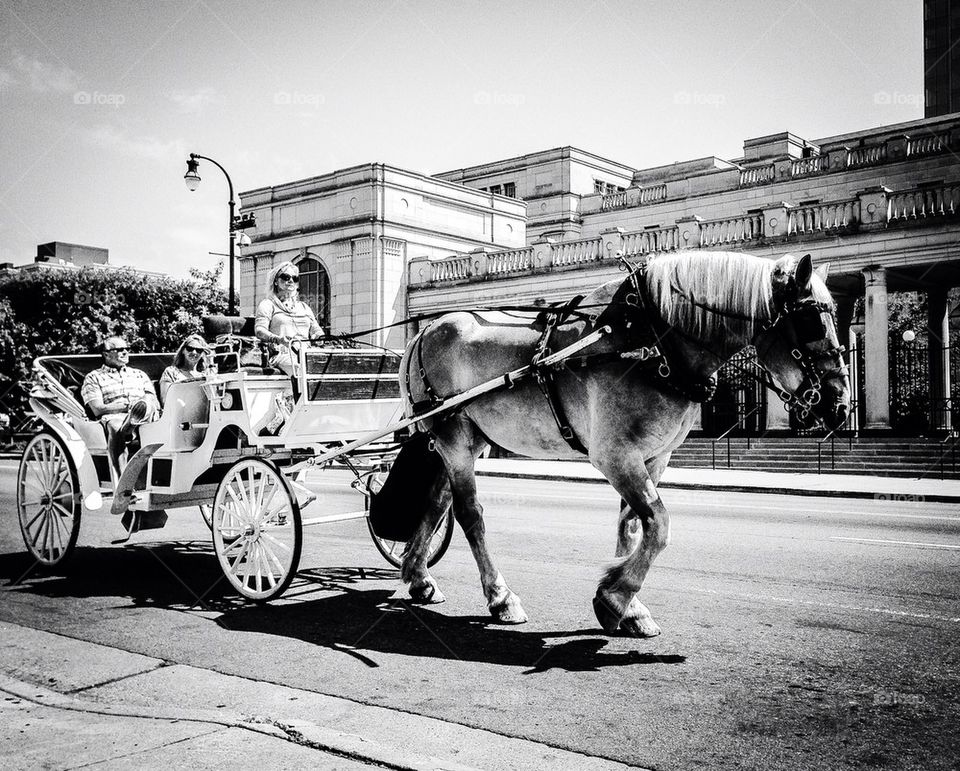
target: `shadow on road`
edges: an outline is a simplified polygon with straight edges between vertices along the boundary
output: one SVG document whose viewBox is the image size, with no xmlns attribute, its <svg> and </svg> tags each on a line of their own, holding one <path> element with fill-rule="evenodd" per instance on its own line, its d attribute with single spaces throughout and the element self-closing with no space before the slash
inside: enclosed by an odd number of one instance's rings
<svg viewBox="0 0 960 771">
<path fill-rule="evenodd" d="M 202 610 L 220 613 L 215 623 L 226 629 L 277 635 L 332 649 L 377 668 L 376 654 L 383 653 L 487 663 L 525 668 L 524 674 L 539 674 L 555 669 L 583 672 L 621 666 L 683 664 L 687 657 L 675 654 L 657 655 L 636 650 L 604 651 L 610 640 L 599 628 L 552 632 L 534 631 L 527 627 L 500 626 L 486 616 L 447 616 L 432 607 L 417 606 L 395 596 L 395 588 L 362 588 L 377 579 L 398 582 L 398 571 L 384 568 L 334 567 L 301 570 L 282 600 L 269 604 L 250 604 L 234 593 L 219 568 L 210 543 L 187 541 L 129 545 L 122 548 L 79 548 L 63 567 L 49 571 L 36 566 L 26 553 L 0 554 L 0 578 L 4 591 L 29 592 L 53 598 L 126 597 L 133 607 L 153 606 L 180 611 Z"/>
</svg>

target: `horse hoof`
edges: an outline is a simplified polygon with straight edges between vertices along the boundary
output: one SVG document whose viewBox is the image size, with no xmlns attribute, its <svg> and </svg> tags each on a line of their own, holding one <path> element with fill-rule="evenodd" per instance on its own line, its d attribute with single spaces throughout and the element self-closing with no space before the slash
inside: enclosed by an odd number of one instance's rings
<svg viewBox="0 0 960 771">
<path fill-rule="evenodd" d="M 446 598 L 440 590 L 435 582 L 431 581 L 418 586 L 411 586 L 409 592 L 412 601 L 417 604 L 438 604 L 444 602 Z"/>
<path fill-rule="evenodd" d="M 518 597 L 511 592 L 503 601 L 489 607 L 490 613 L 499 623 L 506 624 L 522 624 L 528 622 L 528 617 L 522 606 Z"/>
<path fill-rule="evenodd" d="M 653 637 L 658 636 L 661 632 L 660 626 L 650 618 L 625 618 L 620 621 L 618 632 L 624 636 L 642 638 Z"/>
<path fill-rule="evenodd" d="M 620 623 L 620 614 L 601 594 L 599 589 L 593 600 L 593 607 L 595 615 L 603 630 L 611 635 L 616 632 Z"/>
</svg>

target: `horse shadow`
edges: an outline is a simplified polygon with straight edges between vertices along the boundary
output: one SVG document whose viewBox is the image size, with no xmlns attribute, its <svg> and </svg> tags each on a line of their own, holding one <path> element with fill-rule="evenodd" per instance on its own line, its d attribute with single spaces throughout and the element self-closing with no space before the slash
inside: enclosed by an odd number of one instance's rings
<svg viewBox="0 0 960 771">
<path fill-rule="evenodd" d="M 595 672 L 608 667 L 684 664 L 685 655 L 659 654 L 637 650 L 605 650 L 612 640 L 598 628 L 564 631 L 541 631 L 497 624 L 488 616 L 449 616 L 436 609 L 443 606 L 420 606 L 398 596 L 395 588 L 368 587 L 372 579 L 399 583 L 398 570 L 383 568 L 340 566 L 300 570 L 283 598 L 268 604 L 253 604 L 236 595 L 223 575 L 209 542 L 184 541 L 128 545 L 122 548 L 79 547 L 62 568 L 40 570 L 26 553 L 0 554 L 0 579 L 4 591 L 29 592 L 53 598 L 127 598 L 114 607 L 155 607 L 189 613 L 199 611 L 216 612 L 215 623 L 228 630 L 261 633 L 290 638 L 347 655 L 375 669 L 379 653 L 483 663 L 523 669 L 523 674 L 534 675 L 557 669 L 573 672 Z"/>
</svg>

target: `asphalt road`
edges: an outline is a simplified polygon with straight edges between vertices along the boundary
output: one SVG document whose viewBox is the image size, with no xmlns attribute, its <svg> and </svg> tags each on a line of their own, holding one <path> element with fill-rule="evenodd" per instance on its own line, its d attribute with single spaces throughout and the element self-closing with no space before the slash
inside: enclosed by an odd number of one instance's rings
<svg viewBox="0 0 960 771">
<path fill-rule="evenodd" d="M 130 546 L 109 546 L 119 530 L 107 513 L 83 522 L 78 552 L 63 570 L 46 575 L 33 572 L 21 542 L 13 502 L 13 463 L 0 460 L 0 619 L 200 667 L 453 721 L 650 768 L 956 768 L 960 759 L 960 645 L 960 507 L 911 501 L 852 500 L 667 490 L 662 495 L 673 516 L 673 542 L 654 565 L 642 595 L 664 632 L 652 641 L 605 637 L 589 607 L 601 569 L 614 553 L 617 497 L 599 485 L 481 478 L 489 539 L 503 575 L 523 600 L 531 622 L 518 628 L 493 625 L 486 615 L 475 567 L 462 535 L 457 533 L 449 553 L 433 570 L 449 601 L 422 608 L 407 604 L 396 572 L 380 559 L 360 521 L 307 529 L 300 574 L 284 598 L 267 606 L 250 606 L 229 594 L 196 509 L 173 510 L 167 529 L 140 534 Z M 307 515 L 355 509 L 358 496 L 343 487 L 340 472 L 323 472 L 312 479 L 321 495 Z"/>
</svg>

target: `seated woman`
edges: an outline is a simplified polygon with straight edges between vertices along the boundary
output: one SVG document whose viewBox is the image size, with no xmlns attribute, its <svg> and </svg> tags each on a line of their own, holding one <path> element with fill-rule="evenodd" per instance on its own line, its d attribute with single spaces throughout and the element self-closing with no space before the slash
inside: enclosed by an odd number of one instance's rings
<svg viewBox="0 0 960 771">
<path fill-rule="evenodd" d="M 162 404 L 166 402 L 167 392 L 174 383 L 198 379 L 203 377 L 207 362 L 205 355 L 209 350 L 203 338 L 199 335 L 194 334 L 187 336 L 177 351 L 173 364 L 164 370 L 159 380 L 160 399 Z"/>
<path fill-rule="evenodd" d="M 292 262 L 285 261 L 274 268 L 267 277 L 266 298 L 259 305 L 256 312 L 255 333 L 259 339 L 268 343 L 271 353 L 269 364 L 288 375 L 292 375 L 296 357 L 290 346 L 293 341 L 315 339 L 324 335 L 324 331 L 319 325 L 313 312 L 307 304 L 300 300 L 298 292 L 299 270 Z"/>
</svg>

